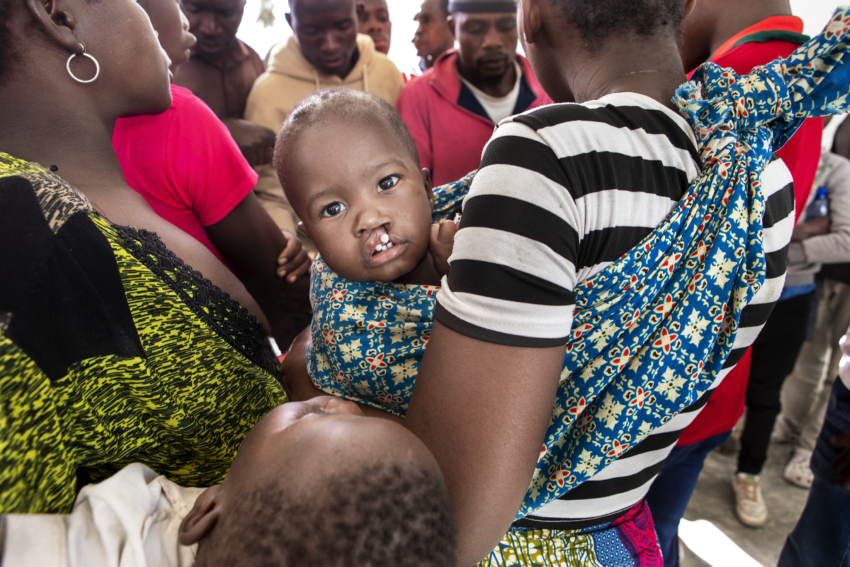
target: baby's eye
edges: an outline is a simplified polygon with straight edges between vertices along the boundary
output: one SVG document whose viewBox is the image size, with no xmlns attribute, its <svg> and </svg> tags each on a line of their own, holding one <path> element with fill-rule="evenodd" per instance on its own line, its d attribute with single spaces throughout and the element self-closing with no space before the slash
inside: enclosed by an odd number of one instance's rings
<svg viewBox="0 0 850 567">
<path fill-rule="evenodd" d="M 383 191 L 388 190 L 394 187 L 399 181 L 399 176 L 388 176 L 380 180 L 378 184 L 378 190 Z"/>
<path fill-rule="evenodd" d="M 322 212 L 322 217 L 332 217 L 337 215 L 343 212 L 347 208 L 343 204 L 338 202 L 334 202 L 325 207 Z"/>
</svg>

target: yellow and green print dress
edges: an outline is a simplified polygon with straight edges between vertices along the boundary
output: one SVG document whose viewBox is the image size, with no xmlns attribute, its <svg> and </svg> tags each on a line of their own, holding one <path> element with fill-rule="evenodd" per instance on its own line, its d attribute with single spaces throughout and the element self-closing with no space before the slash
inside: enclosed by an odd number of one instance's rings
<svg viewBox="0 0 850 567">
<path fill-rule="evenodd" d="M 78 486 L 103 480 L 127 464 L 140 461 L 182 486 L 208 486 L 222 481 L 244 436 L 263 415 L 287 399 L 276 378 L 276 365 L 261 326 L 246 310 L 172 254 L 152 232 L 112 225 L 97 214 L 83 195 L 43 167 L 0 153 L 0 513 L 60 513 L 70 511 Z"/>
</svg>

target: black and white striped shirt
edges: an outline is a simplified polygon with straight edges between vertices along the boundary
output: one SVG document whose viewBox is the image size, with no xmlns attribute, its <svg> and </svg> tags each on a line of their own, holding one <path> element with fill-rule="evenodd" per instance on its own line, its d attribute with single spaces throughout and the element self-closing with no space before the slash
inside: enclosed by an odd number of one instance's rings
<svg viewBox="0 0 850 567">
<path fill-rule="evenodd" d="M 436 319 L 455 331 L 486 342 L 527 347 L 564 346 L 571 329 L 576 284 L 597 273 L 639 243 L 669 214 L 701 171 L 693 131 L 681 117 L 650 98 L 632 93 L 617 93 L 586 104 L 560 104 L 539 108 L 502 121 L 483 153 L 481 167 L 465 200 L 463 218 L 455 241 L 450 272 L 438 297 Z M 571 529 L 603 523 L 617 518 L 643 498 L 682 431 L 708 401 L 712 390 L 593 478 L 517 524 L 536 528 Z M 761 177 L 766 199 L 764 244 L 767 255 L 767 282 L 743 312 L 733 352 L 715 386 L 727 375 L 759 333 L 782 289 L 788 247 L 794 223 L 794 200 L 791 174 L 781 160 L 773 160 Z"/>
</svg>

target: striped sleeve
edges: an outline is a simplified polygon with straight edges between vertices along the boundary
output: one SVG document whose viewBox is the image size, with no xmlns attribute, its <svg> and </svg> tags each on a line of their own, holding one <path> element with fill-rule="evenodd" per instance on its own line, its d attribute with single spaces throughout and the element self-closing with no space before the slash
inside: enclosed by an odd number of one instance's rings
<svg viewBox="0 0 850 567">
<path fill-rule="evenodd" d="M 579 237 L 579 217 L 576 204 L 566 187 L 567 181 L 557 156 L 535 130 L 516 121 L 502 124 L 485 149 L 480 169 L 465 200 L 460 230 L 456 236 L 449 274 L 438 297 L 436 320 L 458 332 L 488 342 L 515 346 L 542 347 L 565 345 L 572 323 Z"/>
<path fill-rule="evenodd" d="M 623 92 L 592 103 L 551 105 L 532 110 L 502 122 L 484 150 L 481 166 L 465 202 L 448 275 L 439 294 L 436 319 L 456 331 L 487 342 L 517 346 L 542 347 L 565 345 L 572 323 L 575 284 L 594 275 L 635 246 L 668 215 L 700 172 L 692 130 L 683 119 L 648 97 Z"/>
</svg>

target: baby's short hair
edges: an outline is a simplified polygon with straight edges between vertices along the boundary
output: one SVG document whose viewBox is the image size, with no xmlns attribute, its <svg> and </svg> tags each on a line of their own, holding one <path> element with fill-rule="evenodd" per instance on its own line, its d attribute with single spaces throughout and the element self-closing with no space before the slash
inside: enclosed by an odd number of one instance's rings
<svg viewBox="0 0 850 567">
<path fill-rule="evenodd" d="M 276 170 L 285 193 L 292 190 L 287 178 L 287 166 L 301 134 L 307 130 L 332 120 L 382 126 L 390 133 L 415 162 L 418 169 L 420 165 L 418 153 L 414 142 L 403 120 L 394 107 L 380 97 L 360 91 L 344 88 L 335 88 L 316 92 L 299 103 L 289 115 L 279 131 L 274 152 Z"/>
<path fill-rule="evenodd" d="M 442 567 L 454 564 L 455 536 L 452 508 L 442 477 L 434 468 L 419 468 L 391 463 L 375 463 L 362 467 L 354 473 L 331 475 L 320 492 L 306 495 L 295 494 L 274 483 L 253 488 L 244 498 L 239 498 L 200 546 L 197 565 L 205 567 L 239 565 L 291 567 Z"/>
</svg>

